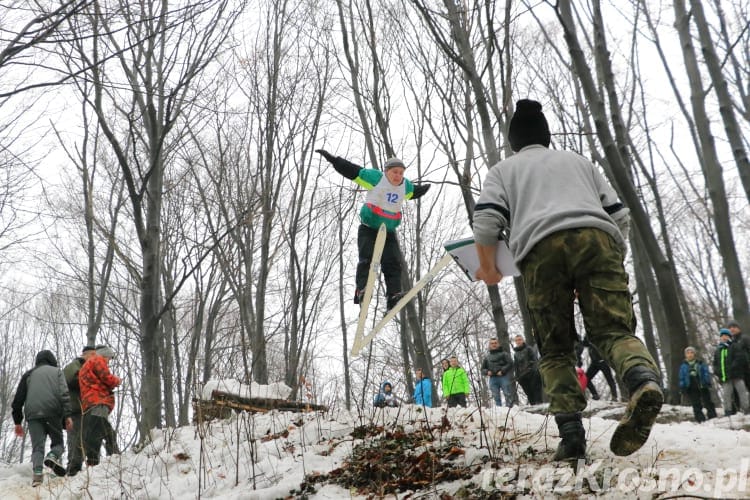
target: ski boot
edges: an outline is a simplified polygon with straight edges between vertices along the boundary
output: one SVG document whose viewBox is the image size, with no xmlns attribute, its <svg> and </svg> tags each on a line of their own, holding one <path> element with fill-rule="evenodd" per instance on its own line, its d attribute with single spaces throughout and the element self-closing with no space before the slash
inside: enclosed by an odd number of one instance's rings
<svg viewBox="0 0 750 500">
<path fill-rule="evenodd" d="M 402 292 L 398 292 L 396 293 L 387 295 L 386 310 L 389 311 L 399 302 L 404 295 L 404 293 Z"/>
</svg>

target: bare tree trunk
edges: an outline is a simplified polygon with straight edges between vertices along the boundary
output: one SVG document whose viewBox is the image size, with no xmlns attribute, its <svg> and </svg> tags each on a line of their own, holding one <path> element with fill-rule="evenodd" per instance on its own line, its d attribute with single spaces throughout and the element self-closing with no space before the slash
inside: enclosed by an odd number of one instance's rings
<svg viewBox="0 0 750 500">
<path fill-rule="evenodd" d="M 351 77 L 351 84 L 354 98 L 359 116 L 359 122 L 362 127 L 363 135 L 366 139 L 367 152 L 371 163 L 374 166 L 379 164 L 377 155 L 373 144 L 371 140 L 372 136 L 371 127 L 366 112 L 366 107 L 362 99 L 363 93 L 360 88 L 360 75 L 359 52 L 356 37 L 349 38 L 346 18 L 344 10 L 343 0 L 335 0 L 338 7 L 339 23 L 342 34 L 342 43 L 347 61 L 349 70 Z M 349 26 L 355 27 L 351 2 L 350 0 L 349 5 Z M 350 47 L 353 43 L 354 47 Z"/>
<path fill-rule="evenodd" d="M 344 229 L 344 221 L 351 217 L 355 203 L 344 203 L 343 197 L 339 196 L 334 203 L 338 203 L 343 209 L 339 214 L 336 221 L 336 231 L 338 247 L 337 254 L 338 261 L 337 272 L 337 279 L 339 294 L 339 304 L 338 311 L 342 334 L 344 375 L 345 406 L 347 410 L 352 410 L 352 390 L 349 354 L 348 331 L 344 304 L 352 299 L 344 295 L 345 285 L 345 263 L 343 255 L 343 249 L 347 246 L 346 243 L 348 239 Z"/>
<path fill-rule="evenodd" d="M 204 359 L 203 368 L 203 376 L 202 380 L 203 384 L 207 383 L 213 376 L 213 365 L 212 358 L 214 341 L 216 337 L 216 330 L 217 322 L 220 317 L 220 313 L 223 303 L 226 290 L 226 280 L 221 280 L 220 289 L 210 307 L 205 327 Z"/>
<path fill-rule="evenodd" d="M 631 239 L 632 244 L 633 264 L 635 272 L 636 290 L 642 321 L 642 329 L 646 346 L 654 360 L 664 359 L 665 366 L 671 366 L 673 352 L 669 349 L 662 349 L 663 356 L 660 356 L 660 351 L 655 340 L 651 315 L 651 311 L 657 316 L 662 317 L 658 324 L 667 324 L 661 308 L 651 306 L 659 302 L 657 287 L 652 275 L 650 266 L 637 233 Z M 660 335 L 659 345 L 664 345 L 670 341 L 664 335 Z M 666 328 L 658 328 L 657 332 L 667 332 Z"/>
<path fill-rule="evenodd" d="M 90 165 L 89 144 L 94 143 L 94 153 L 91 157 L 96 158 L 96 134 L 92 134 L 87 111 L 85 107 L 82 112 L 84 119 L 84 135 L 80 149 L 77 155 L 65 148 L 69 158 L 77 167 L 82 184 L 83 206 L 83 216 L 86 236 L 85 243 L 86 247 L 87 265 L 85 282 L 87 290 L 86 316 L 87 320 L 86 341 L 87 345 L 96 345 L 96 340 L 105 310 L 105 303 L 114 262 L 115 250 L 115 236 L 119 215 L 124 203 L 124 185 L 117 180 L 111 190 L 109 213 L 111 217 L 109 226 L 105 228 L 98 220 L 94 208 L 94 196 L 97 161 Z M 97 244 L 98 240 L 105 240 L 105 254 L 100 264 L 97 263 Z M 84 82 L 79 87 L 82 93 L 89 95 L 90 87 L 88 82 Z"/>
<path fill-rule="evenodd" d="M 490 168 L 500 161 L 500 153 L 495 136 L 495 121 L 500 122 L 500 128 L 504 131 L 503 114 L 508 107 L 488 100 L 488 96 L 496 95 L 484 84 L 475 56 L 469 32 L 470 25 L 467 14 L 471 9 L 458 8 L 463 5 L 447 0 L 443 2 L 446 12 L 449 34 L 444 33 L 439 26 L 438 17 L 427 3 L 416 0 L 410 0 L 420 14 L 438 46 L 448 58 L 461 69 L 467 86 L 471 91 L 472 100 L 466 93 L 467 110 L 472 109 L 479 118 L 482 152 L 487 164 Z M 509 345 L 508 330 L 497 284 L 488 288 L 497 337 L 506 349 Z M 473 214 L 474 202 L 469 183 L 462 191 L 470 219 Z M 488 47 L 493 48 L 497 46 L 496 33 L 488 23 L 488 33 L 485 42 Z M 502 90 L 504 94 L 501 98 L 504 103 L 510 100 L 509 88 L 510 82 L 506 80 Z M 521 291 L 520 298 L 522 309 L 526 306 L 521 282 L 516 280 L 517 290 Z M 530 328 L 528 312 L 523 312 L 525 328 Z M 507 71 L 511 71 L 510 56 L 507 56 Z M 509 34 L 507 24 L 504 31 L 506 44 Z M 464 176 L 459 176 L 459 182 L 466 180 Z M 526 333 L 526 337 L 531 338 L 530 329 Z"/>
<path fill-rule="evenodd" d="M 569 0 L 563 0 L 558 3 L 556 11 L 563 30 L 573 64 L 584 94 L 589 104 L 596 128 L 597 134 L 614 177 L 614 183 L 624 202 L 631 209 L 631 217 L 637 230 L 642 238 L 648 256 L 654 269 L 661 300 L 666 314 L 670 319 L 668 325 L 671 350 L 678 353 L 687 343 L 686 331 L 671 264 L 663 255 L 650 225 L 648 217 L 639 200 L 635 188 L 629 178 L 628 167 L 608 127 L 605 106 L 600 96 L 577 37 Z M 669 376 L 678 373 L 681 356 L 673 356 L 672 363 L 667 366 Z M 675 401 L 679 392 L 676 377 L 670 376 L 671 401 Z M 606 54 L 596 54 L 600 58 L 606 58 Z"/>
<path fill-rule="evenodd" d="M 744 141 L 734 113 L 734 109 L 720 62 L 717 56 L 701 1 L 690 0 L 691 16 L 687 13 L 684 0 L 675 0 L 676 25 L 679 34 L 688 77 L 691 83 L 691 101 L 701 148 L 702 166 L 714 210 L 712 211 L 728 285 L 732 302 L 732 311 L 735 318 L 742 324 L 750 324 L 750 311 L 748 307 L 748 298 L 736 249 L 730 217 L 730 212 L 722 175 L 722 167 L 715 149 L 714 137 L 710 129 L 710 122 L 705 107 L 705 94 L 690 31 L 689 22 L 691 17 L 698 30 L 703 58 L 707 67 L 719 104 L 719 110 L 738 171 L 746 192 L 746 196 L 750 201 L 750 166 Z"/>
<path fill-rule="evenodd" d="M 219 0 L 210 5 L 190 6 L 180 12 L 179 23 L 171 18 L 176 14 L 164 4 L 149 4 L 138 7 L 123 4 L 116 14 L 128 17 L 123 19 L 99 10 L 105 5 L 94 3 L 88 19 L 96 36 L 92 39 L 95 45 L 89 55 L 81 44 L 78 54 L 89 69 L 89 75 L 94 87 L 94 101 L 83 96 L 95 110 L 99 123 L 117 159 L 126 184 L 141 255 L 140 270 L 131 269 L 140 286 L 140 340 L 143 374 L 140 386 L 142 410 L 139 420 L 139 429 L 142 441 L 148 440 L 150 429 L 162 426 L 162 371 L 161 360 L 164 344 L 161 316 L 163 312 L 161 236 L 161 223 L 164 174 L 172 144 L 168 140 L 177 119 L 184 114 L 184 107 L 189 98 L 188 90 L 196 77 L 215 56 L 228 36 L 237 13 L 228 9 L 226 0 Z M 129 102 L 123 102 L 119 94 L 112 93 L 105 62 L 111 58 L 117 63 L 132 92 Z M 170 58 L 174 56 L 172 43 L 181 43 L 186 49 L 179 62 Z M 124 22 L 129 38 L 124 49 L 118 22 Z"/>
<path fill-rule="evenodd" d="M 184 389 L 182 382 L 182 374 L 180 370 L 180 359 L 178 338 L 174 307 L 169 307 L 167 313 L 162 316 L 162 322 L 165 333 L 163 340 L 162 338 L 163 345 L 160 352 L 163 353 L 161 361 L 163 367 L 164 393 L 164 418 L 166 426 L 172 428 L 176 427 L 177 422 L 176 413 L 176 407 L 175 403 L 179 403 Z"/>
<path fill-rule="evenodd" d="M 640 158 L 635 148 L 624 119 L 622 111 L 624 107 L 619 96 L 606 39 L 600 1 L 596 0 L 593 7 L 594 25 L 594 45 L 599 79 L 607 93 L 607 100 L 614 132 L 614 138 L 618 146 L 621 158 L 626 162 L 628 183 L 634 185 L 634 166 L 640 164 Z M 697 335 L 692 321 L 689 310 L 685 308 L 687 303 L 679 281 L 679 274 L 674 264 L 674 257 L 660 196 L 655 181 L 651 185 L 657 208 L 657 215 L 666 257 L 670 267 L 677 297 L 686 325 L 685 332 L 686 342 L 696 346 Z M 667 318 L 658 310 L 655 315 L 657 324 L 660 332 L 665 332 L 669 329 Z M 651 272 L 644 269 L 644 277 L 653 285 Z M 641 250 L 645 247 L 640 239 L 638 246 Z M 646 252 L 641 252 L 640 257 L 647 256 Z M 650 319 L 647 310 L 644 318 Z M 644 263 L 648 263 L 648 259 L 640 259 Z M 648 290 L 658 290 L 653 286 Z M 677 353 L 671 352 L 670 358 Z M 682 359 L 680 353 L 676 358 Z M 654 299 L 653 303 L 661 302 Z M 610 172 L 610 178 L 615 176 Z M 665 342 L 661 345 L 671 345 Z M 670 375 L 670 381 L 675 377 Z M 645 167 L 641 171 L 645 173 Z M 602 162 L 607 165 L 606 161 Z"/>
</svg>

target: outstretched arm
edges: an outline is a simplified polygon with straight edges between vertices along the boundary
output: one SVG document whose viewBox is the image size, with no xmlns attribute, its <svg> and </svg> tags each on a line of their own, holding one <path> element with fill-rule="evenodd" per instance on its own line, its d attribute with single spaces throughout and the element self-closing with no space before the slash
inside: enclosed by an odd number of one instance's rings
<svg viewBox="0 0 750 500">
<path fill-rule="evenodd" d="M 356 179 L 363 168 L 354 164 L 343 158 L 335 156 L 323 149 L 314 150 L 325 158 L 328 162 L 332 164 L 335 170 L 343 176 L 351 180 Z"/>
<path fill-rule="evenodd" d="M 414 184 L 414 188 L 412 198 L 410 199 L 417 199 L 424 195 L 430 189 L 431 185 L 432 184 L 425 183 L 423 184 Z"/>
</svg>

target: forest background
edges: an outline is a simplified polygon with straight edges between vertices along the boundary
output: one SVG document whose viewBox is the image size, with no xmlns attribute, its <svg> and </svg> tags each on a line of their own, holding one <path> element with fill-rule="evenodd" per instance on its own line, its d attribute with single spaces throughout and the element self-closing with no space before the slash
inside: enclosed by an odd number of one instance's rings
<svg viewBox="0 0 750 500">
<path fill-rule="evenodd" d="M 629 268 L 640 337 L 660 362 L 672 403 L 678 400 L 676 375 L 685 345 L 696 345 L 707 359 L 720 329 L 731 317 L 750 327 L 747 292 L 750 173 L 747 154 L 750 113 L 750 39 L 747 0 L 430 2 L 414 0 L 248 1 L 237 0 L 167 1 L 22 0 L 0 5 L 0 286 L 0 411 L 3 417 L 0 457 L 8 462 L 18 456 L 20 442 L 11 438 L 10 403 L 19 379 L 40 349 L 52 349 L 64 365 L 86 344 L 109 343 L 119 354 L 111 369 L 124 379 L 112 417 L 124 446 L 147 442 L 150 429 L 188 424 L 193 397 L 210 378 L 230 378 L 263 384 L 281 380 L 293 388 L 293 398 L 349 408 L 367 407 L 382 378 L 389 378 L 403 397 L 411 393 L 413 368 L 422 367 L 438 379 L 437 361 L 455 352 L 473 379 L 475 402 L 487 402 L 486 382 L 477 371 L 489 337 L 497 335 L 507 348 L 509 336 L 521 333 L 532 343 L 522 283 L 508 279 L 497 288 L 469 282 L 456 266 L 449 266 L 355 359 L 348 357 L 358 311 L 352 304 L 360 191 L 312 152 L 320 147 L 364 166 L 377 168 L 393 154 L 407 162 L 407 178 L 434 184 L 427 196 L 407 205 L 399 237 L 404 263 L 404 288 L 412 286 L 443 254 L 442 242 L 470 234 L 470 215 L 487 169 L 511 153 L 504 135 L 517 98 L 539 99 L 551 124 L 553 148 L 575 150 L 598 164 L 631 211 Z"/>
</svg>

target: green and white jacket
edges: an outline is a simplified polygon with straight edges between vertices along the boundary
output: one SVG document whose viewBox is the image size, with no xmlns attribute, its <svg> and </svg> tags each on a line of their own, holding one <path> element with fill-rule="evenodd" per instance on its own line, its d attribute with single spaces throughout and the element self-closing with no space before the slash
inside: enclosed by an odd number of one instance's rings
<svg viewBox="0 0 750 500">
<path fill-rule="evenodd" d="M 365 201 L 360 210 L 360 219 L 362 224 L 377 230 L 381 224 L 385 224 L 387 231 L 392 232 L 400 225 L 402 217 L 402 208 L 404 201 L 421 197 L 430 186 L 415 184 L 405 178 L 399 186 L 393 186 L 382 171 L 374 169 L 367 169 L 354 164 L 340 157 L 334 157 L 330 162 L 341 175 L 351 180 L 368 191 Z"/>
</svg>

